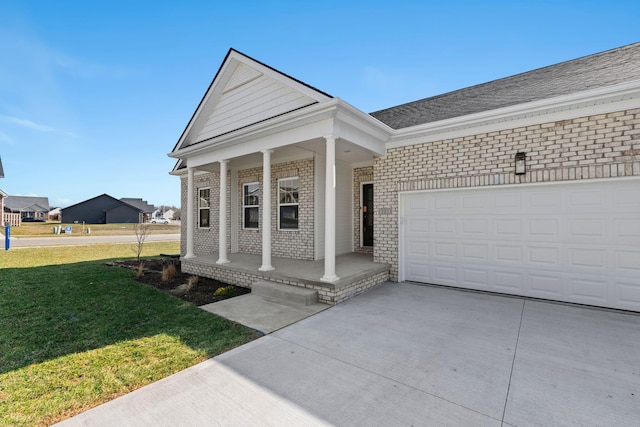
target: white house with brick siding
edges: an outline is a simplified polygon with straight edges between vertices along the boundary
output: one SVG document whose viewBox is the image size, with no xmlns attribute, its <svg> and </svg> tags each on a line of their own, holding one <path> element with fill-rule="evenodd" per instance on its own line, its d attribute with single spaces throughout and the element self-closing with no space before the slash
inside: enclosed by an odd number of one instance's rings
<svg viewBox="0 0 640 427">
<path fill-rule="evenodd" d="M 640 311 L 640 47 L 638 43 L 368 114 L 357 108 L 236 51 L 230 50 L 170 156 L 178 159 L 172 173 L 182 178 L 182 257 L 183 270 L 246 286 L 262 278 L 323 290 L 321 299 L 333 304 L 386 280 L 419 282 Z M 371 277 L 357 277 L 342 285 L 340 258 L 358 252 L 383 268 Z M 295 259 L 323 265 L 315 280 L 279 276 L 273 260 Z M 253 268 L 239 269 L 239 253 L 260 260 Z"/>
</svg>

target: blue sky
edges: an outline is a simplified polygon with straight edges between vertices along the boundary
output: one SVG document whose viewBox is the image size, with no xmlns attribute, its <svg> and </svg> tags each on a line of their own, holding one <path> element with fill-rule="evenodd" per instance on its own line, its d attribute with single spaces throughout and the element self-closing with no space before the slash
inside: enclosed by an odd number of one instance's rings
<svg viewBox="0 0 640 427">
<path fill-rule="evenodd" d="M 141 197 L 155 205 L 180 205 L 179 178 L 168 175 L 175 162 L 166 156 L 173 148 L 225 56 L 231 47 L 332 95 L 343 99 L 366 113 L 640 41 L 640 1 L 438 1 L 224 1 L 99 1 L 0 0 L 0 153 L 5 173 L 0 188 L 10 195 L 48 196 L 51 205 L 64 207 L 104 193 L 117 197 Z"/>
</svg>

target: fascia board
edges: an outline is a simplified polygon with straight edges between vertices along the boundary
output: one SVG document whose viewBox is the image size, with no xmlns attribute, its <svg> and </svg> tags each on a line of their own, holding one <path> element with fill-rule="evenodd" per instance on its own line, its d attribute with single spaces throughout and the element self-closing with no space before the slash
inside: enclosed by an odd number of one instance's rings
<svg viewBox="0 0 640 427">
<path fill-rule="evenodd" d="M 531 125 L 543 122 L 574 118 L 627 109 L 640 108 L 640 80 L 554 98 L 526 103 L 498 109 L 397 130 L 386 145 L 387 149 L 440 140 Z"/>
<path fill-rule="evenodd" d="M 384 144 L 393 133 L 393 129 L 338 98 L 333 98 L 321 104 L 315 104 L 293 112 L 211 139 L 168 154 L 172 158 L 189 158 L 212 150 L 218 150 L 233 145 L 251 142 L 268 136 L 285 132 L 290 129 L 306 126 L 329 119 L 335 119 L 334 128 L 310 136 L 315 137 L 331 134 L 339 130 L 346 134 L 352 133 L 352 142 L 359 143 L 365 143 L 364 147 L 379 154 L 384 154 Z M 263 147 L 262 149 L 278 147 Z M 308 131 L 314 131 L 310 127 Z"/>
<path fill-rule="evenodd" d="M 333 99 L 325 103 L 312 105 L 275 118 L 240 129 L 221 136 L 215 137 L 210 140 L 198 143 L 168 154 L 171 158 L 189 158 L 209 151 L 223 148 L 230 145 L 234 145 L 252 141 L 270 135 L 283 132 L 289 129 L 306 125 L 334 117 L 336 108 L 337 101 Z"/>
<path fill-rule="evenodd" d="M 333 121 L 330 117 L 324 120 L 292 128 L 279 132 L 260 136 L 249 141 L 243 141 L 240 143 L 228 144 L 222 147 L 218 147 L 214 150 L 208 150 L 200 152 L 196 155 L 188 158 L 188 167 L 201 167 L 212 163 L 235 158 L 269 149 L 274 149 L 310 139 L 316 138 L 320 135 L 327 135 L 333 133 Z"/>
</svg>

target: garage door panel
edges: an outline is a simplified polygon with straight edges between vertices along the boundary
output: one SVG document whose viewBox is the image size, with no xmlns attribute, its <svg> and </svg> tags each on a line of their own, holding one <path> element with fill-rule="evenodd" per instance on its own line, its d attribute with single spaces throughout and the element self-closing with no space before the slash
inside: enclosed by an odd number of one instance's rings
<svg viewBox="0 0 640 427">
<path fill-rule="evenodd" d="M 502 239 L 522 239 L 522 220 L 518 218 L 506 218 L 498 217 L 494 219 L 495 227 L 495 237 Z"/>
<path fill-rule="evenodd" d="M 525 239 L 536 240 L 536 239 L 543 240 L 558 240 L 560 236 L 560 220 L 552 217 L 546 218 L 529 218 L 526 220 L 527 224 L 525 236 Z"/>
<path fill-rule="evenodd" d="M 562 198 L 557 192 L 550 190 L 545 191 L 537 190 L 530 191 L 527 199 L 527 203 L 525 207 L 528 212 L 537 211 L 548 212 L 552 209 L 556 211 L 562 210 Z"/>
<path fill-rule="evenodd" d="M 444 284 L 451 285 L 458 283 L 457 276 L 457 270 L 455 265 L 441 264 L 437 264 L 433 270 L 433 277 L 434 283 L 440 283 Z"/>
<path fill-rule="evenodd" d="M 604 239 L 606 235 L 607 227 L 607 219 L 600 217 L 598 218 L 591 218 L 587 219 L 577 218 L 569 218 L 567 222 L 568 224 L 568 231 L 572 237 L 580 237 Z"/>
<path fill-rule="evenodd" d="M 530 295 L 545 298 L 560 299 L 563 295 L 567 295 L 563 288 L 563 283 L 565 282 L 565 278 L 561 275 L 551 274 L 540 274 L 535 272 L 528 275 Z"/>
<path fill-rule="evenodd" d="M 625 275 L 630 275 L 637 278 L 640 277 L 640 251 L 637 249 L 633 249 L 629 248 L 628 250 L 621 250 L 615 251 L 615 265 L 616 269 L 621 271 Z"/>
<path fill-rule="evenodd" d="M 527 245 L 528 255 L 528 259 L 533 267 L 542 268 L 559 268 L 562 262 L 560 245 L 556 245 L 552 246 L 548 245 L 545 246 Z"/>
<path fill-rule="evenodd" d="M 487 228 L 488 222 L 486 219 L 470 218 L 461 218 L 461 230 L 464 235 L 471 234 L 475 236 L 472 236 L 478 238 L 478 235 L 486 235 L 488 227 Z"/>
<path fill-rule="evenodd" d="M 462 284 L 468 287 L 472 287 L 475 289 L 483 289 L 488 288 L 489 282 L 489 272 L 485 269 L 471 268 L 467 268 L 461 267 L 462 273 Z"/>
<path fill-rule="evenodd" d="M 640 222 L 637 218 L 629 217 L 619 217 L 614 220 L 614 232 L 613 230 L 615 240 L 627 241 L 630 243 L 640 244 Z"/>
<path fill-rule="evenodd" d="M 449 242 L 436 241 L 434 244 L 434 256 L 437 258 L 442 258 L 457 259 L 459 255 L 458 254 L 458 246 L 456 242 Z"/>
<path fill-rule="evenodd" d="M 516 264 L 520 265 L 523 261 L 523 249 L 521 246 L 511 245 L 506 245 L 498 244 L 494 246 L 495 250 L 495 254 L 494 259 L 498 265 L 501 263 L 509 263 Z"/>
<path fill-rule="evenodd" d="M 586 270 L 591 271 L 605 271 L 608 264 L 608 252 L 606 249 L 586 248 L 572 247 L 568 249 L 568 258 L 570 267 L 575 270 L 582 271 Z"/>
<path fill-rule="evenodd" d="M 413 235 L 415 235 L 418 233 L 427 233 L 429 230 L 429 226 L 430 222 L 428 217 L 424 216 L 425 217 L 415 217 L 408 220 L 406 224 L 407 230 L 409 232 Z"/>
<path fill-rule="evenodd" d="M 524 285 L 523 274 L 515 271 L 503 270 L 493 271 L 493 283 L 492 290 L 499 292 L 513 293 L 518 294 L 520 289 L 522 289 Z"/>
<path fill-rule="evenodd" d="M 461 245 L 462 256 L 463 262 L 486 261 L 488 258 L 490 247 L 487 243 L 467 243 L 463 242 L 459 245 Z"/>
<path fill-rule="evenodd" d="M 448 235 L 455 236 L 457 228 L 456 225 L 456 220 L 449 218 L 434 218 L 432 222 L 433 222 L 433 232 L 437 235 Z"/>
<path fill-rule="evenodd" d="M 402 258 L 400 265 L 402 279 L 574 302 L 640 311 L 640 179 L 613 179 L 596 181 L 578 181 L 548 184 L 526 184 L 515 186 L 496 186 L 481 188 L 429 191 L 401 195 L 405 224 L 401 229 Z"/>
<path fill-rule="evenodd" d="M 616 296 L 616 300 L 621 308 L 638 311 L 640 311 L 640 283 L 636 282 L 619 281 L 615 281 L 615 288 L 617 291 Z"/>
<path fill-rule="evenodd" d="M 598 280 L 591 278 L 569 278 L 569 284 L 571 291 L 571 296 L 575 297 L 575 301 L 591 301 L 592 304 L 597 305 L 601 305 L 606 304 L 608 297 L 608 290 L 610 287 L 609 281 L 602 279 Z"/>
<path fill-rule="evenodd" d="M 409 244 L 409 251 L 415 255 L 418 256 L 420 255 L 427 256 L 429 255 L 429 249 L 428 244 L 429 243 L 425 242 L 414 241 Z"/>
</svg>

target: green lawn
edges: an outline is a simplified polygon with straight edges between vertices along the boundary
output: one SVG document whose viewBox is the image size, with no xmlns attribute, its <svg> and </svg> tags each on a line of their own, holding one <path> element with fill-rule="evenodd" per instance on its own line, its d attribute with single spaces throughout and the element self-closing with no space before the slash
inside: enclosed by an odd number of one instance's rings
<svg viewBox="0 0 640 427">
<path fill-rule="evenodd" d="M 134 281 L 134 271 L 104 265 L 106 260 L 132 258 L 131 245 L 93 245 L 50 248 L 22 248 L 0 253 L 0 425 L 48 425 L 155 381 L 256 338 L 258 334 L 252 330 L 215 316 L 181 300 Z M 145 243 L 143 257 L 154 256 L 163 253 L 178 253 L 178 242 L 160 243 Z"/>
<path fill-rule="evenodd" d="M 87 229 L 90 228 L 91 234 L 100 236 L 109 235 L 135 235 L 134 224 L 84 224 L 71 224 L 55 222 L 48 222 L 46 223 L 22 223 L 22 225 L 17 227 L 11 227 L 11 235 L 17 237 L 65 237 L 64 233 L 58 235 L 53 233 L 54 226 L 62 226 L 63 231 L 67 225 L 72 227 L 72 236 L 80 236 L 87 235 Z M 151 234 L 180 234 L 180 225 L 176 222 L 169 224 L 149 224 Z M 4 234 L 4 227 L 1 227 L 0 233 Z"/>
</svg>

